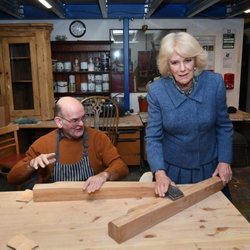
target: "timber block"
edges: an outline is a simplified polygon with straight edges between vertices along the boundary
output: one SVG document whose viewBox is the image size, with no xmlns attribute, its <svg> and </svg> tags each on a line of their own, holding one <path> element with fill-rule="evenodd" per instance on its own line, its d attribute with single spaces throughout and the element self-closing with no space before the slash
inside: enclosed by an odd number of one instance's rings
<svg viewBox="0 0 250 250">
<path fill-rule="evenodd" d="M 60 182 L 41 184 L 36 184 L 33 189 L 33 199 L 35 202 L 50 201 L 63 201 L 82 200 L 109 199 L 132 198 L 155 197 L 154 188 L 155 183 L 151 182 L 146 183 L 144 182 L 126 182 L 118 181 L 116 182 L 105 182 L 101 189 L 93 193 L 89 194 L 82 189 L 84 182 Z"/>
<path fill-rule="evenodd" d="M 177 200 L 173 201 L 167 198 L 157 198 L 153 201 L 133 208 L 129 210 L 127 214 L 120 217 L 108 223 L 108 235 L 116 241 L 116 242 L 121 243 L 127 240 L 161 222 L 172 216 L 193 205 L 213 194 L 219 191 L 223 188 L 223 184 L 220 178 L 216 176 L 193 185 L 188 185 L 185 189 L 181 189 L 185 196 Z"/>
</svg>

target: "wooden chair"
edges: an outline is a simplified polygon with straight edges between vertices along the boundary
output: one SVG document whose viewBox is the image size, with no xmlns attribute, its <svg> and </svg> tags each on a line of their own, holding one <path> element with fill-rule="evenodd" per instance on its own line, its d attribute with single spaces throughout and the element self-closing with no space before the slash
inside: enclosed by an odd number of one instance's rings
<svg viewBox="0 0 250 250">
<path fill-rule="evenodd" d="M 0 127 L 0 173 L 3 174 L 7 174 L 10 169 L 21 159 L 26 155 L 24 154 L 20 154 L 18 138 L 17 132 L 19 128 L 18 124 L 10 124 L 10 125 L 2 127 Z"/>
<path fill-rule="evenodd" d="M 119 109 L 117 104 L 114 100 L 109 97 L 105 96 L 91 96 L 82 100 L 81 102 L 83 105 L 85 110 L 85 114 L 87 118 L 85 123 L 87 126 L 94 127 L 105 132 L 106 132 L 110 139 L 113 144 L 116 145 L 118 141 L 118 131 L 119 113 Z"/>
</svg>

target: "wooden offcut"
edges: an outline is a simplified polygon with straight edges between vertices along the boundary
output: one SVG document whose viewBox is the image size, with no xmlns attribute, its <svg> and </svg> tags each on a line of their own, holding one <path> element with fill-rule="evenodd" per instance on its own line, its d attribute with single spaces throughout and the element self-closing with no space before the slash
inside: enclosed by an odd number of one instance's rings
<svg viewBox="0 0 250 250">
<path fill-rule="evenodd" d="M 154 183 L 126 182 L 105 182 L 101 189 L 93 193 L 89 194 L 82 189 L 84 182 L 55 182 L 57 183 L 41 184 L 36 184 L 33 189 L 33 199 L 35 202 L 50 201 L 66 201 L 79 200 L 102 199 L 110 199 L 129 198 L 133 198 L 154 197 Z"/>
<path fill-rule="evenodd" d="M 185 196 L 175 201 L 173 201 L 167 198 L 157 198 L 152 202 L 144 204 L 129 210 L 127 214 L 116 219 L 108 223 L 108 232 L 109 236 L 115 240 L 116 242 L 121 243 L 127 240 L 161 222 L 172 216 L 193 205 L 206 198 L 212 194 L 220 191 L 223 187 L 223 183 L 219 177 L 213 177 L 193 185 L 191 185 L 182 190 Z"/>
</svg>

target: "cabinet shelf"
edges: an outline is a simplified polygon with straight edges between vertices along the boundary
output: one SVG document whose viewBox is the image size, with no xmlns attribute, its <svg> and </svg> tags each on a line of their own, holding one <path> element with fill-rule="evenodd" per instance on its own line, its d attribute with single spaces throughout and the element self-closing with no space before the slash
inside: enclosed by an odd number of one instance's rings
<svg viewBox="0 0 250 250">
<path fill-rule="evenodd" d="M 30 57 L 11 57 L 10 60 L 30 60 Z"/>
<path fill-rule="evenodd" d="M 13 84 L 24 83 L 28 83 L 28 84 L 32 83 L 32 80 L 13 80 Z"/>
<path fill-rule="evenodd" d="M 72 74 L 108 74 L 111 72 L 109 71 L 53 71 L 53 74 L 69 74 L 67 75 Z"/>
<path fill-rule="evenodd" d="M 61 91 L 68 91 L 67 93 L 55 92 L 54 96 L 58 97 L 67 95 L 72 96 L 106 95 L 110 95 L 110 89 L 112 79 L 111 74 L 110 52 L 112 41 L 52 41 L 51 44 L 53 63 L 53 72 L 55 91 L 57 91 L 56 87 Z M 91 61 L 93 69 L 101 69 L 94 71 L 82 70 L 87 69 L 86 64 Z M 75 71 L 74 63 L 78 60 L 80 71 Z M 81 92 L 84 84 L 84 90 L 88 90 L 88 92 Z M 72 85 L 75 92 L 70 92 Z M 67 64 L 71 62 L 71 65 Z M 84 65 L 84 67 L 80 66 Z"/>
<path fill-rule="evenodd" d="M 54 92 L 55 97 L 71 96 L 78 97 L 76 96 L 81 96 L 85 97 L 90 96 L 95 96 L 99 95 L 104 96 L 108 96 L 111 94 L 108 92 L 70 92 L 60 93 L 56 92 L 55 94 Z"/>
<path fill-rule="evenodd" d="M 50 43 L 50 36 L 52 29 L 52 24 L 40 23 L 22 23 L 16 24 L 0 24 L 0 53 L 2 56 L 0 59 L 0 67 L 5 73 L 0 78 L 0 91 L 2 94 L 5 101 L 4 107 L 10 118 L 10 122 L 20 117 L 25 117 L 34 118 L 38 120 L 51 120 L 54 116 L 54 104 L 52 66 L 52 61 L 50 55 L 51 50 Z"/>
</svg>

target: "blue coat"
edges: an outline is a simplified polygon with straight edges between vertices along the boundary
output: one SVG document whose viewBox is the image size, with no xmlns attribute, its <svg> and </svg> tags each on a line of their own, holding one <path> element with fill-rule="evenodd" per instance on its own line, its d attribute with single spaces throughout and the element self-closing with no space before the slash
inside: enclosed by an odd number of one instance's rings
<svg viewBox="0 0 250 250">
<path fill-rule="evenodd" d="M 226 101 L 226 89 L 221 75 L 210 71 L 203 71 L 198 77 L 198 81 L 193 90 L 189 96 L 182 95 L 174 85 L 169 77 L 159 79 L 149 85 L 147 99 L 149 104 L 148 113 L 148 122 L 146 130 L 146 146 L 147 158 L 152 171 L 153 172 L 160 169 L 167 169 L 167 166 L 172 165 L 184 169 L 201 169 L 204 165 L 208 165 L 212 162 L 220 162 L 231 163 L 232 159 L 232 143 L 233 127 L 228 115 Z"/>
</svg>

